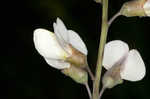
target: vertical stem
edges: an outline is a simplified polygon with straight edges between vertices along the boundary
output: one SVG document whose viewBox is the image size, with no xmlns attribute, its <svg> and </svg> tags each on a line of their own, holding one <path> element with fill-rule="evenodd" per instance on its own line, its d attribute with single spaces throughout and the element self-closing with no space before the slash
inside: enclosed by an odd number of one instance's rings
<svg viewBox="0 0 150 99">
<path fill-rule="evenodd" d="M 108 22 L 107 24 L 108 18 L 108 0 L 102 0 L 102 27 L 100 40 L 99 47 L 98 57 L 96 71 L 96 75 L 95 80 L 93 86 L 93 92 L 92 99 L 98 99 L 99 97 L 99 89 L 100 85 L 98 84 L 100 84 L 100 80 L 102 67 L 102 62 L 104 47 L 106 42 L 108 27 Z"/>
</svg>

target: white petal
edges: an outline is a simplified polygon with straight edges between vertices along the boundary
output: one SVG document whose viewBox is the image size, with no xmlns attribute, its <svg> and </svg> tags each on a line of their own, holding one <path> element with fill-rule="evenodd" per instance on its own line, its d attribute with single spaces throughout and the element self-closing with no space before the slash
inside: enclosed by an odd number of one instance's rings
<svg viewBox="0 0 150 99">
<path fill-rule="evenodd" d="M 53 23 L 54 31 L 56 34 L 58 38 L 58 40 L 61 46 L 66 50 L 67 50 L 66 47 L 67 44 L 69 43 L 74 47 L 84 54 L 87 55 L 87 49 L 84 43 L 80 37 L 77 33 L 71 30 L 68 31 L 61 19 L 57 18 L 56 24 L 55 22 L 54 25 Z"/>
<path fill-rule="evenodd" d="M 67 29 L 61 19 L 57 18 L 56 23 L 53 24 L 54 32 L 58 37 L 60 39 L 62 39 L 67 42 L 68 40 L 68 36 Z"/>
<path fill-rule="evenodd" d="M 68 44 L 63 38 L 60 33 L 59 34 L 57 30 L 60 30 L 56 28 L 58 28 L 56 23 L 53 24 L 55 34 L 56 36 L 57 41 L 58 41 L 62 48 L 66 49 L 66 47 Z"/>
<path fill-rule="evenodd" d="M 145 4 L 144 5 L 144 10 L 147 16 L 150 16 L 150 0 L 147 0 Z"/>
<path fill-rule="evenodd" d="M 70 64 L 66 62 L 60 60 L 50 59 L 45 58 L 45 61 L 51 66 L 57 69 L 63 69 L 71 67 L 70 66 Z"/>
<path fill-rule="evenodd" d="M 69 37 L 69 43 L 75 48 L 84 54 L 87 55 L 88 52 L 86 46 L 83 41 L 77 33 L 71 30 L 68 31 Z"/>
<path fill-rule="evenodd" d="M 124 68 L 123 66 L 123 72 L 122 70 L 121 75 L 122 79 L 133 81 L 137 81 L 142 79 L 145 75 L 146 69 L 145 70 L 145 65 L 143 61 L 141 56 L 140 55 L 138 51 L 133 49 L 133 50 L 130 51 L 126 60 L 125 61 L 124 66 L 123 64 Z"/>
<path fill-rule="evenodd" d="M 104 50 L 103 63 L 104 68 L 109 69 L 110 68 L 118 61 L 125 55 L 128 53 L 129 49 L 128 45 L 124 42 L 119 40 L 113 40 L 115 41 L 108 42 L 105 46 Z"/>
<path fill-rule="evenodd" d="M 35 47 L 40 54 L 45 57 L 55 59 L 64 59 L 67 55 L 67 54 L 61 47 L 57 41 L 56 38 L 55 34 L 47 30 L 43 29 L 36 29 L 34 32 L 34 41 Z"/>
</svg>

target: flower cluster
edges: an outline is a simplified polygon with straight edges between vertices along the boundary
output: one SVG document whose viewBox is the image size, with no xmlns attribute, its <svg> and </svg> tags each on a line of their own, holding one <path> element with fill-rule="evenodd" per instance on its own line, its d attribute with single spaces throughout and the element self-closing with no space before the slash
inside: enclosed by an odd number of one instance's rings
<svg viewBox="0 0 150 99">
<path fill-rule="evenodd" d="M 77 82 L 80 83 L 86 83 L 88 79 L 87 72 L 85 69 L 88 64 L 87 63 L 87 54 L 88 52 L 86 46 L 80 37 L 75 31 L 71 30 L 67 30 L 67 29 L 62 21 L 58 18 L 57 17 L 56 23 L 53 24 L 54 29 L 54 33 L 49 31 L 45 29 L 36 29 L 34 32 L 34 41 L 35 47 L 36 49 L 49 65 L 53 67 L 62 71 L 65 75 L 69 76 Z M 109 42 L 105 45 L 103 61 L 103 66 L 108 70 L 103 77 L 103 85 L 107 88 L 111 88 L 116 85 L 122 83 L 122 80 L 136 81 L 140 80 L 145 76 L 145 72 L 146 72 L 144 63 L 138 51 L 134 49 L 130 50 L 129 49 L 128 45 L 124 42 L 119 40 L 116 40 Z"/>
<path fill-rule="evenodd" d="M 100 43 L 97 62 L 96 72 L 95 78 L 94 76 L 90 69 L 88 65 L 87 58 L 88 51 L 83 41 L 80 37 L 75 31 L 67 29 L 65 25 L 61 19 L 57 18 L 53 25 L 54 32 L 44 29 L 41 28 L 34 30 L 34 33 L 33 38 L 35 47 L 38 52 L 44 59 L 48 65 L 59 70 L 64 74 L 67 76 L 71 77 L 75 82 L 85 85 L 86 88 L 88 92 L 89 96 L 90 99 L 100 99 L 103 93 L 106 88 L 112 88 L 117 85 L 123 83 L 123 80 L 133 81 L 138 81 L 143 79 L 146 73 L 146 70 L 144 62 L 138 50 L 134 49 L 130 50 L 128 44 L 120 40 L 114 40 L 107 43 L 106 44 L 107 37 L 107 33 L 111 24 L 118 16 L 122 15 L 128 17 L 138 16 L 141 17 L 150 16 L 150 0 L 134 0 L 125 2 L 121 8 L 109 21 L 107 20 L 108 16 L 108 0 L 93 0 L 97 3 L 101 4 L 102 6 L 102 23 Z M 101 70 L 102 65 L 107 70 L 104 74 L 102 78 L 102 82 L 103 86 L 99 95 L 99 87 L 101 75 Z M 89 88 L 88 81 L 88 72 L 91 77 L 91 80 L 93 80 L 93 96 L 91 93 L 90 86 Z"/>
</svg>

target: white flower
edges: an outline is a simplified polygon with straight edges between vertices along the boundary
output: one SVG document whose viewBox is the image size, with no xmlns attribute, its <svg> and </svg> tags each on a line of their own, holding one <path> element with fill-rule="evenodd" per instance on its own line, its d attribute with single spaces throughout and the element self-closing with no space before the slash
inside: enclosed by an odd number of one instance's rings
<svg viewBox="0 0 150 99">
<path fill-rule="evenodd" d="M 113 66 L 114 66 L 115 63 L 121 61 L 119 60 L 123 59 L 123 63 L 121 64 L 122 70 L 121 69 L 120 74 L 121 78 L 126 80 L 133 81 L 137 81 L 142 79 L 145 75 L 146 69 L 145 70 L 145 65 L 142 59 L 142 58 L 137 50 L 133 49 L 129 51 L 129 47 L 128 46 L 125 42 L 119 40 L 115 40 L 113 41 L 112 41 L 106 44 L 105 47 L 104 51 L 103 64 L 104 68 L 109 69 Z M 123 58 L 124 57 L 126 58 Z"/>
<path fill-rule="evenodd" d="M 47 63 L 53 67 L 59 69 L 63 69 L 68 68 L 70 67 L 70 63 L 65 60 L 72 55 L 72 48 L 71 50 L 70 46 L 74 48 L 80 52 L 85 55 L 87 55 L 87 49 L 84 43 L 78 34 L 72 30 L 67 30 L 67 29 L 62 21 L 58 18 L 57 17 L 56 23 L 53 24 L 54 32 L 54 33 L 51 32 L 45 29 L 36 29 L 34 32 L 34 42 L 36 50 L 40 53 L 41 56 L 43 56 Z"/>
</svg>

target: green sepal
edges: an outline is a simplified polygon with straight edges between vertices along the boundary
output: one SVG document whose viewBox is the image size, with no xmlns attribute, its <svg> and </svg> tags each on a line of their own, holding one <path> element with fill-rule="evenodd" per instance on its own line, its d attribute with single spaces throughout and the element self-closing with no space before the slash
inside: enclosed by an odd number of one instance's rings
<svg viewBox="0 0 150 99">
<path fill-rule="evenodd" d="M 87 83 L 88 79 L 88 75 L 86 71 L 83 69 L 76 67 L 73 65 L 71 65 L 70 68 L 63 69 L 62 72 L 63 73 L 67 76 L 71 77 L 74 81 L 78 83 L 83 84 Z"/>
<path fill-rule="evenodd" d="M 118 79 L 116 80 L 113 78 L 109 76 L 105 76 L 107 77 L 104 77 L 102 83 L 103 81 L 103 87 L 106 88 L 112 88 L 117 85 L 120 84 L 124 83 L 123 82 L 123 80 L 122 79 Z"/>
<path fill-rule="evenodd" d="M 127 57 L 123 57 L 123 58 L 119 60 L 121 61 L 116 62 L 109 70 L 108 68 L 108 72 L 107 70 L 102 79 L 103 87 L 106 88 L 112 88 L 117 85 L 120 84 L 124 83 L 123 82 L 122 78 L 121 77 L 120 73 L 122 69 L 122 65 L 124 61 L 124 59 Z"/>
</svg>

